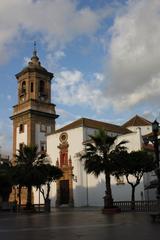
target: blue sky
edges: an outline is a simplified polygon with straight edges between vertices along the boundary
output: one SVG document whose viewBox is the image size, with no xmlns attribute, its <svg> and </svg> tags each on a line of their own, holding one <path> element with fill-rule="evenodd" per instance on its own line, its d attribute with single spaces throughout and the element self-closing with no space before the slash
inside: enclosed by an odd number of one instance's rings
<svg viewBox="0 0 160 240">
<path fill-rule="evenodd" d="M 57 122 L 57 128 L 80 117 L 86 117 L 119 124 L 123 123 L 136 114 L 141 115 L 151 120 L 160 117 L 160 50 L 159 46 L 160 40 L 160 0 L 154 0 L 83 0 L 28 0 L 24 1 L 20 0 L 6 0 L 0 3 L 0 114 L 0 144 L 2 152 L 10 152 L 12 148 L 12 123 L 9 118 L 12 114 L 12 106 L 17 103 L 17 85 L 15 74 L 21 70 L 27 63 L 32 54 L 33 48 L 33 43 L 36 39 L 38 55 L 42 65 L 55 74 L 55 78 L 52 84 L 52 102 L 56 104 L 57 108 L 57 112 L 60 116 Z"/>
</svg>

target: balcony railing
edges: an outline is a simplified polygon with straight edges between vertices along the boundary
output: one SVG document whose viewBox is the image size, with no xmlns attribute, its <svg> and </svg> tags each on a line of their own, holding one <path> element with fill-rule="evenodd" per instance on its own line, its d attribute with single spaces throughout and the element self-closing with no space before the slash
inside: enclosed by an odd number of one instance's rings
<svg viewBox="0 0 160 240">
<path fill-rule="evenodd" d="M 118 201 L 114 202 L 114 206 L 116 206 L 120 208 L 122 212 L 136 211 L 137 212 L 147 212 L 160 211 L 160 203 L 158 201 L 154 200 L 152 201 L 135 201 L 135 207 L 133 211 L 132 208 L 132 202 L 130 201 Z"/>
</svg>

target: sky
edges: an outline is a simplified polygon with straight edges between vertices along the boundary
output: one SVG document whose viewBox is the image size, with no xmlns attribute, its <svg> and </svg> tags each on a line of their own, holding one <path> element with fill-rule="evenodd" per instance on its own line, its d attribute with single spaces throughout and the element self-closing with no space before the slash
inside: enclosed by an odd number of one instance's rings
<svg viewBox="0 0 160 240">
<path fill-rule="evenodd" d="M 60 116 L 57 120 L 56 125 L 56 129 L 81 117 L 85 117 L 118 124 L 122 124 L 137 114 L 142 116 L 152 121 L 156 118 L 160 120 L 160 26 L 160 0 L 60 0 L 6 0 L 0 2 L 0 153 L 10 153 L 12 150 L 12 122 L 9 117 L 12 115 L 12 107 L 17 104 L 17 82 L 15 76 L 27 63 L 32 55 L 34 40 L 37 44 L 37 51 L 42 65 L 49 71 L 53 72 L 55 76 L 52 82 L 52 101 L 56 106 L 56 111 Z"/>
</svg>

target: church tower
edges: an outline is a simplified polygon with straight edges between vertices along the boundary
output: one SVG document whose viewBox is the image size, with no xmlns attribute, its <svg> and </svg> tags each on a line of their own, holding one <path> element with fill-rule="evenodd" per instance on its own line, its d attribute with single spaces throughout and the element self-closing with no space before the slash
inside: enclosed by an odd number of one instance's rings
<svg viewBox="0 0 160 240">
<path fill-rule="evenodd" d="M 13 114 L 11 118 L 13 121 L 13 155 L 15 155 L 17 150 L 21 148 L 23 144 L 28 145 L 37 145 L 40 152 L 46 150 L 46 135 L 55 132 L 55 120 L 58 116 L 55 111 L 55 105 L 51 103 L 51 81 L 53 77 L 53 73 L 47 71 L 41 64 L 39 60 L 35 46 L 34 47 L 33 56 L 26 67 L 16 74 L 18 85 L 18 104 L 13 107 Z"/>
</svg>

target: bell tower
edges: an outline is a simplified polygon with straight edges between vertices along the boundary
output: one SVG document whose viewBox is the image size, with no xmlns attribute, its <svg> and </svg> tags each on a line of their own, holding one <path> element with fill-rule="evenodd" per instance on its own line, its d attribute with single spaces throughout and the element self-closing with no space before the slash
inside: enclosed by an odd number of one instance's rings
<svg viewBox="0 0 160 240">
<path fill-rule="evenodd" d="M 18 86 L 18 104 L 13 107 L 13 114 L 10 119 L 13 120 L 13 155 L 15 155 L 17 150 L 21 148 L 23 144 L 30 145 L 37 145 L 40 152 L 46 150 L 46 135 L 55 132 L 55 120 L 58 116 L 55 111 L 55 105 L 51 103 L 51 81 L 53 77 L 53 73 L 49 72 L 42 66 L 38 58 L 35 43 L 32 57 L 27 66 L 18 73 L 16 75 Z"/>
</svg>

